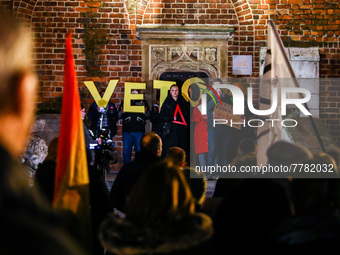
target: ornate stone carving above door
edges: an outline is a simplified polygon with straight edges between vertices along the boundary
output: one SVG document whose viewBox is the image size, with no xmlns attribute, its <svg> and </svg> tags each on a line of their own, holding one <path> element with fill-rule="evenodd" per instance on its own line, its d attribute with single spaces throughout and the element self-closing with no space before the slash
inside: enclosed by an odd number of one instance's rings
<svg viewBox="0 0 340 255">
<path fill-rule="evenodd" d="M 227 78 L 228 59 L 227 56 L 228 41 L 233 38 L 234 29 L 229 26 L 144 26 L 137 27 L 137 37 L 142 40 L 143 47 L 142 60 L 142 66 L 143 80 L 153 80 L 158 79 L 163 72 L 179 71 L 204 72 L 211 78 L 219 77 L 220 78 Z"/>
<path fill-rule="evenodd" d="M 219 50 L 218 47 L 207 47 L 185 46 L 151 46 L 151 62 L 150 60 L 151 74 L 150 79 L 156 79 L 164 72 L 172 70 L 177 71 L 195 71 L 193 72 L 203 71 L 207 72 L 209 77 L 215 77 L 219 76 L 219 64 L 217 60 L 217 55 Z"/>
</svg>

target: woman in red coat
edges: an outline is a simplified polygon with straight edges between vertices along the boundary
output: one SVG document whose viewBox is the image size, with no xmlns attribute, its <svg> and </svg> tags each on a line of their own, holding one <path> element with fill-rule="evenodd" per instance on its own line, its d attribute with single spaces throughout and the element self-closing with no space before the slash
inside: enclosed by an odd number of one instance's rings
<svg viewBox="0 0 340 255">
<path fill-rule="evenodd" d="M 207 117 L 206 115 L 202 115 L 201 110 L 202 108 L 201 103 L 195 107 L 193 111 L 192 118 L 192 120 L 195 124 L 196 122 L 194 134 L 195 152 L 198 156 L 200 166 L 206 166 L 206 153 L 208 153 L 208 142 L 207 121 Z"/>
</svg>

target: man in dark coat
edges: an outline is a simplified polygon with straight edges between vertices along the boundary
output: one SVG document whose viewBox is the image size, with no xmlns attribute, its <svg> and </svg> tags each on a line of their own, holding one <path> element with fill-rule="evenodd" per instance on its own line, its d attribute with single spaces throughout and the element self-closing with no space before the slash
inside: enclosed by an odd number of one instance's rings
<svg viewBox="0 0 340 255">
<path fill-rule="evenodd" d="M 18 23 L 13 17 L 9 17 L 4 13 L 0 13 L 0 25 L 1 29 L 0 40 L 0 75 L 1 79 L 0 88 L 0 121 L 1 125 L 0 134 L 0 248 L 0 254 L 43 254 L 47 255 L 68 254 L 85 254 L 73 240 L 62 228 L 62 224 L 58 217 L 51 211 L 35 189 L 29 187 L 22 170 L 15 160 L 23 153 L 35 110 L 37 79 L 31 68 L 31 41 L 30 34 L 26 27 Z"/>
<path fill-rule="evenodd" d="M 172 85 L 170 89 L 170 94 L 165 100 L 161 108 L 160 117 L 163 123 L 168 123 L 170 127 L 170 133 L 166 137 L 162 137 L 163 141 L 163 156 L 165 156 L 169 148 L 174 147 L 179 147 L 183 149 L 186 153 L 186 155 L 189 155 L 189 141 L 190 137 L 189 133 L 190 105 L 185 100 L 179 91 L 179 87 L 176 85 Z"/>
<path fill-rule="evenodd" d="M 159 161 L 162 151 L 162 140 L 156 133 L 152 132 L 147 132 L 142 138 L 140 146 L 141 146 L 141 150 L 136 156 L 135 161 L 134 161 L 123 166 L 119 172 L 112 186 L 109 197 L 111 206 L 117 209 L 122 212 L 125 212 L 125 207 L 127 199 L 129 195 L 135 184 L 146 169 L 153 163 Z"/>
</svg>

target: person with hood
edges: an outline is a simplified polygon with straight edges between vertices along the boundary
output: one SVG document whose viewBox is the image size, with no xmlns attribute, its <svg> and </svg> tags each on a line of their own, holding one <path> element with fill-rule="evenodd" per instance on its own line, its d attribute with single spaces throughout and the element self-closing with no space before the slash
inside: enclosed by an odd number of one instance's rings
<svg viewBox="0 0 340 255">
<path fill-rule="evenodd" d="M 167 129 L 168 131 L 163 130 L 162 134 L 163 144 L 163 157 L 165 157 L 167 152 L 169 148 L 174 147 L 179 147 L 183 149 L 188 156 L 189 154 L 189 128 L 190 112 L 190 108 L 189 104 L 183 97 L 180 93 L 178 85 L 172 85 L 170 88 L 170 93 L 164 102 L 161 108 L 160 115 L 161 120 L 163 124 L 163 129 Z"/>
<path fill-rule="evenodd" d="M 194 254 L 196 255 L 211 254 L 212 247 L 210 241 L 213 231 L 210 217 L 202 213 L 195 213 L 195 204 L 189 187 L 181 170 L 171 166 L 167 161 L 163 161 L 148 169 L 134 188 L 128 201 L 125 219 L 114 214 L 102 224 L 100 234 L 100 239 L 103 246 L 109 254 L 168 254 L 183 254 L 187 255 Z"/>
</svg>

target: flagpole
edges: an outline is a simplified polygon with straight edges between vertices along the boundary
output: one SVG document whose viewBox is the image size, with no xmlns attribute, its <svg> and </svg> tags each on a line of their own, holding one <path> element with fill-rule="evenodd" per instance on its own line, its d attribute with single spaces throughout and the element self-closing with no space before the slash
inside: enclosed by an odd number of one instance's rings
<svg viewBox="0 0 340 255">
<path fill-rule="evenodd" d="M 326 152 L 326 150 L 323 143 L 318 130 L 316 126 L 315 122 L 312 116 L 310 115 L 308 116 L 315 134 L 318 140 L 320 146 L 323 152 Z M 297 83 L 297 79 L 290 63 L 289 59 L 288 59 L 286 54 L 282 54 L 284 58 L 285 63 L 289 70 L 293 78 L 295 87 L 299 87 L 301 86 Z M 279 43 L 279 47 L 280 47 L 283 53 L 285 50 L 283 45 L 281 39 L 278 34 L 273 21 L 271 20 L 270 19 L 269 24 L 275 32 L 276 33 L 273 33 Z M 309 107 L 308 107 L 307 103 L 303 103 L 304 107 L 309 111 Z"/>
</svg>

